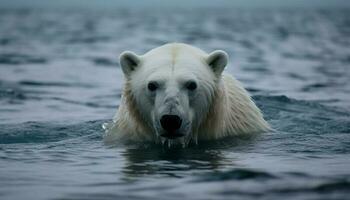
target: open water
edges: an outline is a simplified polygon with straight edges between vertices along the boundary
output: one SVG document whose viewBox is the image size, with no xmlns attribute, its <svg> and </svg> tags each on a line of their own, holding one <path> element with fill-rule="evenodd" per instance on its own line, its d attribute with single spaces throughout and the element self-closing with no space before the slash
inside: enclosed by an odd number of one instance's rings
<svg viewBox="0 0 350 200">
<path fill-rule="evenodd" d="M 350 199 L 350 189 L 350 10 L 232 10 L 228 9 L 168 10 L 164 11 L 140 10 L 20 10 L 2 9 L 0 13 L 0 199 L 158 199 L 311 199 Z M 117 59 L 122 50 L 131 50 L 141 54 L 150 49 L 174 41 L 192 44 L 209 52 L 215 49 L 223 49 L 230 54 L 230 64 L 226 70 L 240 80 L 249 91 L 269 122 L 276 131 L 251 138 L 232 138 L 211 142 L 202 142 L 185 148 L 146 144 L 108 146 L 103 143 L 103 132 L 101 125 L 112 118 L 119 104 L 123 78 Z"/>
</svg>

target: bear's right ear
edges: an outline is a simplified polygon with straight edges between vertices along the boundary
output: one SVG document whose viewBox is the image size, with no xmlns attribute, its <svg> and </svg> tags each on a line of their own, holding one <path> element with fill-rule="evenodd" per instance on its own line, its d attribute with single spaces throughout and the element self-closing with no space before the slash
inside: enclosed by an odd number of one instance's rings
<svg viewBox="0 0 350 200">
<path fill-rule="evenodd" d="M 220 50 L 216 50 L 211 53 L 210 53 L 206 59 L 206 61 L 209 66 L 217 76 L 220 76 L 226 66 L 228 62 L 228 54 L 224 51 Z"/>
<path fill-rule="evenodd" d="M 132 72 L 138 67 L 140 63 L 140 59 L 139 56 L 134 53 L 130 51 L 125 51 L 120 55 L 119 59 L 121 67 L 123 72 L 126 77 L 129 77 Z"/>
</svg>

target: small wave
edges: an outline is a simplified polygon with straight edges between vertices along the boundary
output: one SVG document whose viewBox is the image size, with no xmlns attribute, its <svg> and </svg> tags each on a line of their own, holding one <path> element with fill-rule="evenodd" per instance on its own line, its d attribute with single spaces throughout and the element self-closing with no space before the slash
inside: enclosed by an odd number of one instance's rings
<svg viewBox="0 0 350 200">
<path fill-rule="evenodd" d="M 344 154 L 349 153 L 350 149 L 348 143 L 350 128 L 350 115 L 348 112 L 335 107 L 326 106 L 312 101 L 305 101 L 293 99 L 286 96 L 266 96 L 258 95 L 253 97 L 263 112 L 265 117 L 271 125 L 276 131 L 268 140 L 270 142 L 275 142 L 279 143 L 278 150 L 283 149 L 288 152 L 295 153 L 318 153 L 327 154 L 331 153 Z M 271 148 L 272 152 L 275 149 Z"/>
<path fill-rule="evenodd" d="M 76 43 L 88 44 L 100 42 L 105 42 L 110 40 L 110 37 L 104 36 L 80 36 L 79 34 L 79 37 L 74 37 L 70 39 L 67 40 L 67 43 L 71 43 L 75 44 Z"/>
<path fill-rule="evenodd" d="M 96 103 L 92 102 L 85 102 L 72 100 L 58 97 L 52 97 L 50 98 L 46 98 L 48 99 L 60 101 L 66 103 L 78 105 L 81 105 L 93 108 L 108 108 L 115 109 L 116 106 L 115 105 L 103 104 L 100 102 Z"/>
<path fill-rule="evenodd" d="M 0 38 L 0 45 L 2 46 L 6 46 L 12 44 L 14 40 L 13 38 Z"/>
<path fill-rule="evenodd" d="M 0 86 L 0 99 L 8 98 L 11 99 L 23 100 L 27 98 L 26 97 L 23 91 L 15 89 L 9 88 L 1 88 Z"/>
<path fill-rule="evenodd" d="M 320 90 L 324 90 L 326 88 L 333 88 L 338 85 L 336 83 L 332 83 L 328 82 L 329 83 L 316 83 L 304 86 L 301 90 L 304 92 L 308 92 Z"/>
<path fill-rule="evenodd" d="M 92 61 L 95 65 L 100 66 L 109 66 L 113 67 L 118 66 L 120 65 L 116 62 L 108 58 L 100 57 L 94 57 L 96 58 L 91 58 Z"/>
<path fill-rule="evenodd" d="M 264 180 L 269 179 L 273 179 L 277 178 L 277 177 L 273 175 L 266 172 L 257 171 L 249 169 L 233 169 L 233 170 L 222 172 L 216 172 L 208 173 L 204 175 L 200 176 L 200 178 L 194 181 L 197 182 L 210 182 L 215 181 L 213 182 L 219 181 L 217 182 L 232 180 L 238 180 L 257 179 Z"/>
<path fill-rule="evenodd" d="M 256 95 L 252 97 L 260 108 L 261 108 L 268 118 L 278 118 L 280 114 L 285 113 L 291 115 L 298 113 L 295 117 L 304 117 L 308 115 L 316 117 L 321 116 L 328 116 L 329 119 L 333 115 L 335 120 L 344 117 L 349 117 L 350 115 L 348 112 L 340 110 L 336 107 L 332 107 L 323 105 L 314 101 L 297 100 L 297 99 L 290 98 L 284 95 L 272 96 L 260 95 Z M 299 115 L 304 113 L 305 115 Z"/>
<path fill-rule="evenodd" d="M 66 125 L 68 124 L 63 124 L 44 122 L 27 122 L 19 124 L 14 124 L 0 125 L 0 144 L 28 143 L 40 143 L 55 142 L 67 139 L 83 136 L 99 133 L 103 134 L 102 133 L 101 125 L 103 122 L 104 121 L 100 120 L 95 121 L 89 121 L 81 123 Z"/>
<path fill-rule="evenodd" d="M 48 62 L 48 60 L 46 58 L 34 56 L 21 54 L 15 54 L 10 53 L 6 54 L 0 54 L 0 64 L 16 65 L 25 64 L 43 64 Z"/>
<path fill-rule="evenodd" d="M 295 193 L 306 192 L 310 193 L 313 192 L 322 193 L 337 192 L 346 191 L 344 192 L 350 191 L 350 182 L 346 180 L 327 180 L 329 181 L 311 186 L 305 186 L 301 188 L 300 187 L 292 188 L 294 187 L 287 188 L 275 189 L 270 192 L 281 193 L 285 194 L 288 193 Z"/>
<path fill-rule="evenodd" d="M 313 190 L 315 190 L 321 192 L 337 191 L 339 190 L 350 191 L 350 182 L 345 180 L 342 181 L 332 182 L 321 184 L 313 188 Z"/>
<path fill-rule="evenodd" d="M 24 80 L 19 82 L 20 85 L 32 86 L 36 86 L 40 87 L 41 86 L 46 87 L 44 86 L 51 87 L 78 87 L 87 88 L 91 88 L 95 87 L 94 85 L 90 84 L 77 83 L 59 82 L 48 82 L 27 80 Z"/>
</svg>

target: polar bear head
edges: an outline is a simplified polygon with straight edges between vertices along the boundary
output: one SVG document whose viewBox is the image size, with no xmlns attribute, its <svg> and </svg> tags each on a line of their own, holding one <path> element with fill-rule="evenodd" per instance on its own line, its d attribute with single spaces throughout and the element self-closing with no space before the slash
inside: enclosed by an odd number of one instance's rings
<svg viewBox="0 0 350 200">
<path fill-rule="evenodd" d="M 228 61 L 228 56 L 224 51 L 218 50 L 208 54 L 197 48 L 185 44 L 175 43 L 170 43 L 152 50 L 141 56 L 129 51 L 123 52 L 120 56 L 120 63 L 126 79 L 126 84 L 124 90 L 124 98 L 128 106 L 128 110 L 138 123 L 142 123 L 158 136 L 170 139 L 185 137 L 190 137 L 200 126 L 207 117 L 218 87 L 221 83 L 221 75 Z"/>
</svg>

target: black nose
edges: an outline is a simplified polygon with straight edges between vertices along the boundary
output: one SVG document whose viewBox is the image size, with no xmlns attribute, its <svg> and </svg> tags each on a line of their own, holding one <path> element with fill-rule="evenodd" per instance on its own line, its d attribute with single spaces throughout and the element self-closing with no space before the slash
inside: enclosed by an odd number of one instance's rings
<svg viewBox="0 0 350 200">
<path fill-rule="evenodd" d="M 161 125 L 166 131 L 171 132 L 175 131 L 181 127 L 181 125 L 182 121 L 180 117 L 176 115 L 163 115 L 160 120 Z"/>
</svg>

